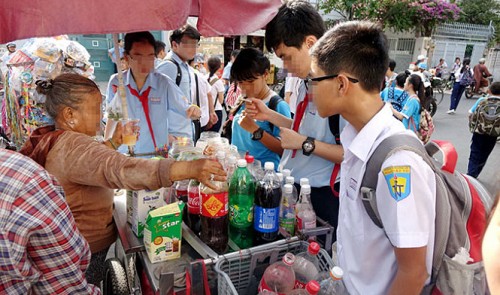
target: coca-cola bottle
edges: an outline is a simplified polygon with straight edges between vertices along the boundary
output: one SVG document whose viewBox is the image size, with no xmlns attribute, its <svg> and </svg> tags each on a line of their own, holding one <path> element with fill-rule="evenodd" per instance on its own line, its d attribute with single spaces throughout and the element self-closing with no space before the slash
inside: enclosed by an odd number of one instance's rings
<svg viewBox="0 0 500 295">
<path fill-rule="evenodd" d="M 174 189 L 175 197 L 179 200 L 185 203 L 188 203 L 188 188 L 189 180 L 184 180 L 180 181 L 176 181 L 174 185 Z M 184 206 L 183 213 L 183 220 L 187 225 L 187 218 L 188 220 L 187 211 L 187 206 Z"/>
<path fill-rule="evenodd" d="M 265 162 L 265 173 L 263 179 L 257 182 L 254 212 L 254 227 L 255 231 L 254 236 L 254 245 L 258 245 L 271 242 L 277 240 L 279 229 L 279 213 L 282 191 L 280 182 L 274 171 L 274 162 Z"/>
<path fill-rule="evenodd" d="M 200 184 L 197 180 L 193 179 L 189 181 L 188 189 L 187 216 L 186 223 L 193 231 L 196 234 L 198 234 L 200 230 L 200 213 L 201 209 L 200 202 L 200 189 L 199 191 Z"/>
<path fill-rule="evenodd" d="M 297 254 L 295 262 L 293 266 L 296 276 L 295 289 L 305 288 L 306 284 L 312 280 L 317 278 L 319 271 L 319 261 L 317 256 L 320 250 L 319 244 L 315 242 L 311 242 L 308 247 L 307 251 Z"/>
<path fill-rule="evenodd" d="M 293 290 L 294 286 L 295 278 L 295 274 L 293 270 L 293 265 L 295 260 L 295 256 L 291 253 L 286 253 L 282 260 L 274 263 L 268 267 L 266 269 L 262 278 L 260 282 L 258 291 L 262 292 L 266 290 L 275 292 L 279 294 L 285 294 Z"/>
<path fill-rule="evenodd" d="M 228 229 L 229 221 L 228 210 L 228 186 L 226 181 L 217 181 L 213 180 L 212 183 L 217 189 L 212 189 L 202 184 L 200 186 L 200 192 L 201 214 L 200 218 L 201 222 L 201 228 L 200 239 L 217 253 L 222 254 L 226 252 L 228 243 Z M 221 164 L 224 159 L 224 155 L 220 156 L 218 155 L 217 159 Z"/>
<path fill-rule="evenodd" d="M 295 289 L 285 295 L 317 295 L 320 290 L 320 285 L 317 281 L 313 280 L 312 280 L 306 284 L 304 289 Z"/>
</svg>

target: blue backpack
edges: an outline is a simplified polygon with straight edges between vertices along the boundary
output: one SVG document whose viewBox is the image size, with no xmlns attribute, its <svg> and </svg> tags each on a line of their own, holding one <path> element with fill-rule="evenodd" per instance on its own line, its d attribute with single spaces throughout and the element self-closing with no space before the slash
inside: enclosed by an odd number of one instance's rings
<svg viewBox="0 0 500 295">
<path fill-rule="evenodd" d="M 464 70 L 463 74 L 459 82 L 461 86 L 468 86 L 473 84 L 474 80 L 473 81 L 473 76 L 470 70 L 470 68 L 466 67 Z"/>
</svg>

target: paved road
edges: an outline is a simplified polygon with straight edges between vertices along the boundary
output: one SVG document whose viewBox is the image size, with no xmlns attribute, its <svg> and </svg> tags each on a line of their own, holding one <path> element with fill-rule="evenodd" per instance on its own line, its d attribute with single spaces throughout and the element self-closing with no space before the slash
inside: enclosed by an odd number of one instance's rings
<svg viewBox="0 0 500 295">
<path fill-rule="evenodd" d="M 464 94 L 455 115 L 450 115 L 445 112 L 449 109 L 450 95 L 446 93 L 443 102 L 438 106 L 438 110 L 433 119 L 435 126 L 435 131 L 431 139 L 446 140 L 452 142 L 457 150 L 458 156 L 457 170 L 463 173 L 467 173 L 467 168 L 470 149 L 470 142 L 472 135 L 469 131 L 468 126 L 468 111 L 476 100 L 476 96 L 472 99 L 466 99 Z M 483 170 L 478 179 L 488 187 L 493 192 L 500 190 L 500 143 L 497 143 L 488 160 Z"/>
</svg>

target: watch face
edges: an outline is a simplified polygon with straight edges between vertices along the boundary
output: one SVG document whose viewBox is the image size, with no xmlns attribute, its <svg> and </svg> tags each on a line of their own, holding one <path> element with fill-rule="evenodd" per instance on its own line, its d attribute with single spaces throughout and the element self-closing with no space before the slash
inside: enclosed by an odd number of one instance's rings
<svg viewBox="0 0 500 295">
<path fill-rule="evenodd" d="M 313 148 L 313 147 L 312 143 L 308 142 L 305 142 L 303 146 L 304 150 L 307 152 L 311 151 Z"/>
</svg>

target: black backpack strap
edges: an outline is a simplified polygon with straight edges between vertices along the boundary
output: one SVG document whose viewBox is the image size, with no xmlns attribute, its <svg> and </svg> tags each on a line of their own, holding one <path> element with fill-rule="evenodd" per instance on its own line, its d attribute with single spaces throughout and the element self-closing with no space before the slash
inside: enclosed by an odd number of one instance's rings
<svg viewBox="0 0 500 295">
<path fill-rule="evenodd" d="M 195 120 L 193 120 L 195 132 L 194 136 L 195 142 L 200 138 L 201 132 L 201 123 L 199 119 Z M 196 89 L 195 88 L 196 93 L 196 104 L 199 108 L 200 106 L 199 90 L 198 77 L 196 73 L 195 72 L 194 74 Z"/>
<path fill-rule="evenodd" d="M 195 88 L 196 96 L 196 105 L 199 107 L 201 107 L 200 103 L 199 92 L 199 86 L 198 77 L 196 73 L 194 73 L 195 81 L 196 90 Z"/>
<path fill-rule="evenodd" d="M 277 109 L 278 104 L 282 101 L 285 101 L 278 95 L 276 95 L 272 97 L 271 98 L 268 105 L 269 109 L 276 111 Z M 272 123 L 268 123 L 270 124 L 271 132 L 275 131 L 274 130 L 274 126 Z"/>
<path fill-rule="evenodd" d="M 179 86 L 182 79 L 182 72 L 180 66 L 178 62 L 171 58 L 167 58 L 166 60 L 174 64 L 177 68 L 177 72 L 176 76 L 175 83 Z"/>
<path fill-rule="evenodd" d="M 369 159 L 366 165 L 366 169 L 361 184 L 361 199 L 367 213 L 371 219 L 379 228 L 383 228 L 383 226 L 378 209 L 376 199 L 376 189 L 378 178 L 378 174 L 381 170 L 383 162 L 390 156 L 396 152 L 401 150 L 405 150 L 414 152 L 422 157 L 426 163 L 428 163 L 435 172 L 432 164 L 431 164 L 427 150 L 418 138 L 407 134 L 396 134 L 384 139 L 377 147 Z"/>
<path fill-rule="evenodd" d="M 328 118 L 329 122 L 329 126 L 330 130 L 333 135 L 335 139 L 336 144 L 340 145 L 341 144 L 340 139 L 340 115 L 336 114 L 329 117 Z"/>
</svg>

